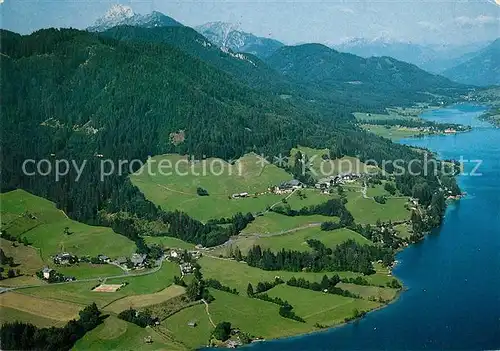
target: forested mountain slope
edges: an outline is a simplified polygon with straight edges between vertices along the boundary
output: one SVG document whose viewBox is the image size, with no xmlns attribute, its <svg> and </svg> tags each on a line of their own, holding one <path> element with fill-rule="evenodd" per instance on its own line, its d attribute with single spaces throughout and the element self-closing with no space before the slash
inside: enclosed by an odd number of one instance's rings
<svg viewBox="0 0 500 351">
<path fill-rule="evenodd" d="M 100 172 L 103 160 L 146 160 L 147 156 L 172 152 L 191 155 L 197 158 L 216 156 L 229 160 L 250 151 L 268 155 L 287 154 L 294 146 L 329 147 L 332 156 L 355 155 L 363 159 L 373 158 L 379 161 L 400 158 L 408 160 L 419 155 L 408 148 L 359 130 L 344 111 L 323 114 L 324 109 L 314 109 L 314 104 L 305 110 L 273 94 L 252 89 L 230 75 L 168 44 L 133 41 L 119 41 L 84 31 L 47 29 L 23 37 L 7 31 L 1 32 L 2 56 L 2 155 L 2 190 L 22 188 L 54 201 L 74 219 L 111 226 L 118 232 L 137 240 L 138 222 L 161 220 L 170 224 L 170 235 L 205 244 L 218 243 L 230 234 L 219 235 L 221 228 L 203 225 L 181 214 L 161 212 L 127 181 L 128 167 L 120 174 L 118 170 L 101 180 Z M 54 174 L 31 176 L 23 174 L 22 166 L 25 159 L 48 159 L 53 167 L 58 159 L 70 160 L 80 166 L 86 161 L 85 171 L 79 176 L 72 166 L 68 175 L 56 181 Z M 140 165 L 136 163 L 131 171 L 137 170 Z"/>
<path fill-rule="evenodd" d="M 448 78 L 461 83 L 481 86 L 496 85 L 500 85 L 500 38 L 499 38 L 485 48 L 476 53 L 474 56 L 467 61 L 447 70 L 443 74 Z"/>
<path fill-rule="evenodd" d="M 431 95 L 445 101 L 450 97 L 466 91 L 466 87 L 452 82 L 446 78 L 428 73 L 411 64 L 399 61 L 389 57 L 372 57 L 367 59 L 350 54 L 342 53 L 319 44 L 305 44 L 303 45 L 282 47 L 265 60 L 270 66 L 284 75 L 298 82 L 316 87 L 316 89 L 332 96 L 341 96 L 346 99 L 354 100 L 357 104 L 377 105 L 381 103 L 386 105 L 398 105 L 411 103 L 411 101 L 427 101 L 432 100 Z"/>
</svg>

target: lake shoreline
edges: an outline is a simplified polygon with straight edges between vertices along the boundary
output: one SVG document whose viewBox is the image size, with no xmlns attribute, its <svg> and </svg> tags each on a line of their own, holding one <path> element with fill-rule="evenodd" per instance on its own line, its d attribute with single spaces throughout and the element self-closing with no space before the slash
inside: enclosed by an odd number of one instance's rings
<svg viewBox="0 0 500 351">
<path fill-rule="evenodd" d="M 358 324 L 362 322 L 366 317 L 378 316 L 380 314 L 375 314 L 371 312 L 373 312 L 386 310 L 386 308 L 394 304 L 402 298 L 410 290 L 409 286 L 411 286 L 411 280 L 414 278 L 410 278 L 408 282 L 404 280 L 402 276 L 398 274 L 399 269 L 405 266 L 404 258 L 398 265 L 398 268 L 393 275 L 403 282 L 403 290 L 398 293 L 390 302 L 370 311 L 362 318 L 335 326 L 324 330 L 321 330 L 310 333 L 288 337 L 280 338 L 269 340 L 269 346 L 283 346 L 274 344 L 278 340 L 286 340 L 286 345 L 291 345 L 289 346 L 295 347 L 292 343 L 304 343 L 310 340 L 310 335 L 317 335 L 318 339 L 328 339 L 325 335 L 341 329 L 343 330 L 344 334 L 352 335 L 357 328 Z M 440 233 L 443 231 L 444 223 L 455 218 L 447 218 L 450 217 L 454 217 L 457 215 L 455 210 L 460 207 L 460 204 L 464 198 L 463 196 L 458 199 L 451 201 L 447 201 L 447 206 L 446 215 L 444 219 L 442 224 L 438 227 L 426 234 L 424 239 L 416 243 L 407 246 L 401 249 L 398 253 L 398 255 L 405 254 L 411 251 L 413 254 L 421 243 L 424 244 L 427 238 L 431 238 L 430 241 L 435 241 L 434 235 L 429 235 L 437 232 Z M 460 185 L 461 190 L 463 194 L 467 194 L 469 191 L 469 189 L 465 189 Z M 480 109 L 484 105 L 471 105 Z M 447 109 L 453 109 L 457 104 L 447 107 Z M 439 150 L 434 150 L 435 154 L 440 154 Z M 476 130 L 475 126 L 472 126 L 472 131 Z M 422 289 L 423 293 L 425 293 L 427 289 Z M 347 326 L 353 324 L 354 326 L 351 328 Z M 480 116 L 476 116 L 475 119 L 480 119 Z M 460 179 L 460 175 L 456 175 Z M 407 141 L 411 139 L 408 137 Z M 262 348 L 267 350 L 269 348 Z M 463 105 L 467 107 L 467 104 Z M 322 347 L 317 349 L 323 349 Z M 338 342 L 341 344 L 343 342 Z M 373 329 L 377 329 L 376 327 Z"/>
</svg>

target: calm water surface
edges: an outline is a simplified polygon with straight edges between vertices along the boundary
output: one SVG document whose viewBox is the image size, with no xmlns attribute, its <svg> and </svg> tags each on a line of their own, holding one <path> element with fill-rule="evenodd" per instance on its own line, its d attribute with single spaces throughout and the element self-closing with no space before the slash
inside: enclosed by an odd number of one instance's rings
<svg viewBox="0 0 500 351">
<path fill-rule="evenodd" d="M 484 160 L 479 170 L 481 176 L 461 176 L 458 180 L 461 187 L 468 194 L 466 198 L 449 207 L 443 225 L 422 242 L 407 249 L 398 255 L 399 264 L 393 272 L 408 289 L 398 300 L 387 307 L 369 314 L 362 320 L 345 326 L 314 334 L 260 343 L 250 346 L 250 350 L 379 350 L 426 349 L 430 350 L 453 349 L 477 350 L 484 349 L 500 349 L 500 130 L 476 119 L 485 111 L 484 107 L 469 105 L 458 105 L 448 108 L 425 113 L 421 116 L 430 120 L 473 125 L 473 131 L 452 136 L 437 136 L 403 140 L 404 144 L 426 147 L 438 153 L 442 158 L 451 159 Z M 469 171 L 474 164 L 466 165 Z"/>
</svg>

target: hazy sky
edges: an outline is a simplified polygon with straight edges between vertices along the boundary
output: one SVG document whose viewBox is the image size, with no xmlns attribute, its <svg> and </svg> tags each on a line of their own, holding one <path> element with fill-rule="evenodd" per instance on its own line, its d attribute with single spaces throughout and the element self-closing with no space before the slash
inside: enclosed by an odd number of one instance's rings
<svg viewBox="0 0 500 351">
<path fill-rule="evenodd" d="M 28 33 L 43 27 L 69 27 L 84 28 L 90 25 L 107 11 L 111 5 L 119 3 L 131 6 L 138 13 L 147 13 L 153 10 L 162 12 L 189 26 L 193 26 L 213 21 L 220 21 L 238 23 L 243 30 L 262 36 L 272 37 L 283 41 L 288 44 L 306 42 L 337 43 L 347 38 L 360 37 L 371 39 L 381 36 L 398 40 L 405 40 L 420 43 L 465 43 L 490 40 L 500 37 L 500 6 L 493 0 L 391 0 L 379 1 L 357 0 L 284 0 L 274 1 L 254 0 L 250 1 L 234 0 L 186 0 L 182 1 L 156 0 L 135 1 L 83 0 L 0 0 L 1 27 L 21 33 Z"/>
</svg>

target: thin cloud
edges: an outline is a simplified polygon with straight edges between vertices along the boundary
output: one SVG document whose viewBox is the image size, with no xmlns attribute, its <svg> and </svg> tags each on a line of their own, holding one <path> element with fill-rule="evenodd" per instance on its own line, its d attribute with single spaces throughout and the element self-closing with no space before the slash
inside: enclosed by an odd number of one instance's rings
<svg viewBox="0 0 500 351">
<path fill-rule="evenodd" d="M 479 27 L 493 25 L 499 25 L 500 23 L 500 17 L 495 17 L 484 15 L 480 15 L 476 17 L 461 16 L 455 18 L 455 23 L 459 25 L 459 26 L 468 27 Z"/>
</svg>

